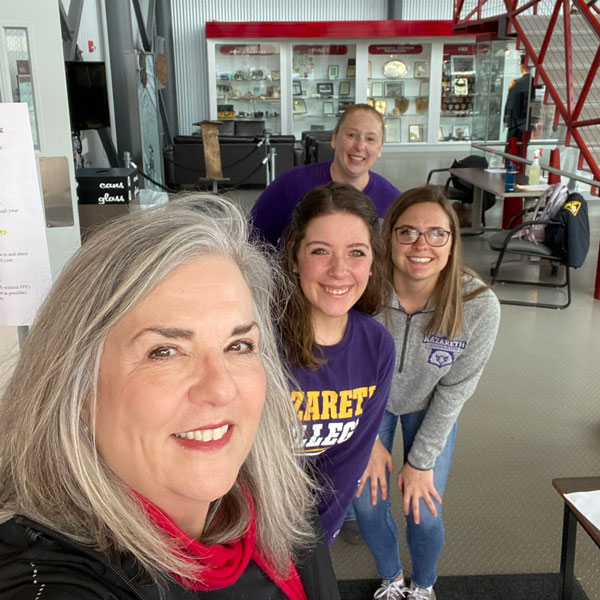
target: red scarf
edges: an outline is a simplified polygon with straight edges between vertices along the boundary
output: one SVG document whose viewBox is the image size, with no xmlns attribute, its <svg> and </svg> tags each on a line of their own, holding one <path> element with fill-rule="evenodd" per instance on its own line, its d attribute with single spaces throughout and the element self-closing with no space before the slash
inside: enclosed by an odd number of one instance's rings
<svg viewBox="0 0 600 600">
<path fill-rule="evenodd" d="M 290 561 L 288 578 L 283 579 L 266 559 L 259 553 L 255 543 L 256 533 L 256 517 L 253 501 L 248 502 L 252 512 L 251 524 L 246 533 L 239 539 L 223 545 L 204 546 L 181 530 L 164 512 L 140 495 L 136 493 L 153 522 L 179 542 L 182 549 L 189 554 L 189 560 L 203 566 L 199 570 L 198 579 L 190 580 L 173 575 L 178 582 L 187 589 L 196 590 L 213 590 L 223 588 L 235 583 L 245 570 L 252 559 L 267 576 L 283 591 L 290 600 L 308 600 L 295 566 Z"/>
</svg>

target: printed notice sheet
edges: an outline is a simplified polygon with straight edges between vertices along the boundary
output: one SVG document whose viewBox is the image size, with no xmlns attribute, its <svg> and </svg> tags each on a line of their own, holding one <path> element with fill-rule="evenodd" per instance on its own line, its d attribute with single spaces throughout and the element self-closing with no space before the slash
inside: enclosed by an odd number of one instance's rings
<svg viewBox="0 0 600 600">
<path fill-rule="evenodd" d="M 565 498 L 569 500 L 577 509 L 580 513 L 586 517 L 596 528 L 600 530 L 600 490 L 594 490 L 596 491 L 577 492 L 565 494 Z"/>
<path fill-rule="evenodd" d="M 11 326 L 30 325 L 51 284 L 51 274 L 40 191 L 27 104 L 23 103 L 0 103 L 0 324 Z"/>
</svg>

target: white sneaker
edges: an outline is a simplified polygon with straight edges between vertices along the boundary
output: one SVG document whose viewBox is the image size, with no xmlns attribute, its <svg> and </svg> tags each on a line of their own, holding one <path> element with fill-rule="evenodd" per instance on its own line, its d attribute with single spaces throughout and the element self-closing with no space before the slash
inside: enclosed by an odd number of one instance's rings
<svg viewBox="0 0 600 600">
<path fill-rule="evenodd" d="M 411 582 L 411 586 L 408 589 L 408 593 L 407 597 L 411 600 L 436 600 L 436 595 L 434 591 L 432 586 L 428 588 L 424 588 L 416 586 L 415 584 Z"/>
<path fill-rule="evenodd" d="M 383 580 L 380 586 L 373 596 L 374 600 L 401 600 L 409 597 L 408 596 L 409 588 L 405 587 L 404 580 L 397 581 Z"/>
</svg>

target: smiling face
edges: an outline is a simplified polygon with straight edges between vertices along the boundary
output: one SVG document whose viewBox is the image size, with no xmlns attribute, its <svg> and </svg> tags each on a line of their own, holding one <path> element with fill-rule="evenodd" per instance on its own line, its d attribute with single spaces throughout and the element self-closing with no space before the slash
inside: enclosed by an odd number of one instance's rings
<svg viewBox="0 0 600 600">
<path fill-rule="evenodd" d="M 430 246 L 422 234 L 414 244 L 399 244 L 393 230 L 398 227 L 407 226 L 422 232 L 437 229 L 452 230 L 449 217 L 439 204 L 432 202 L 424 202 L 411 205 L 397 219 L 392 229 L 392 259 L 394 266 L 394 283 L 414 283 L 419 282 L 433 288 L 441 272 L 447 266 L 452 247 L 452 235 L 445 246 L 439 247 Z"/>
<path fill-rule="evenodd" d="M 331 167 L 331 174 L 334 181 L 345 182 L 351 184 L 361 190 L 365 188 L 369 180 L 368 172 L 381 154 L 383 139 L 383 131 L 381 120 L 369 110 L 360 109 L 352 111 L 340 124 L 337 132 L 333 135 L 331 144 L 335 151 L 335 157 Z"/>
<path fill-rule="evenodd" d="M 258 352 L 258 329 L 254 319 L 251 293 L 238 267 L 231 259 L 209 256 L 177 268 L 145 298 L 124 316 L 110 332 L 104 345 L 99 373 L 96 431 L 98 449 L 110 469 L 123 481 L 167 513 L 184 531 L 196 538 L 200 536 L 210 502 L 224 495 L 231 489 L 252 446 L 266 394 L 265 374 Z"/>
<path fill-rule="evenodd" d="M 353 214 L 341 212 L 316 217 L 310 221 L 296 254 L 296 260 L 301 288 L 310 305 L 311 317 L 317 338 L 321 330 L 329 328 L 332 322 L 338 320 L 345 325 L 348 311 L 359 300 L 366 288 L 373 259 L 369 229 L 363 219 Z"/>
</svg>

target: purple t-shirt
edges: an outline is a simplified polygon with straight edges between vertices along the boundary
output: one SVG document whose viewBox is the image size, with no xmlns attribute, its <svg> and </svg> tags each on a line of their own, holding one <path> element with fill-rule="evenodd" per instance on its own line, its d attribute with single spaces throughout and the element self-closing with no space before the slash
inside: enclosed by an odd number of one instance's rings
<svg viewBox="0 0 600 600">
<path fill-rule="evenodd" d="M 255 230 L 266 240 L 276 246 L 283 231 L 291 221 L 293 212 L 300 199 L 308 192 L 317 186 L 326 184 L 332 181 L 330 173 L 331 162 L 321 162 L 293 168 L 280 175 L 263 191 L 250 212 L 250 220 Z M 400 191 L 382 176 L 370 171 L 368 184 L 363 191 L 374 203 L 379 217 L 383 218 L 392 202 L 400 195 Z"/>
<path fill-rule="evenodd" d="M 358 481 L 366 468 L 388 400 L 395 359 L 395 348 L 393 338 L 385 328 L 371 317 L 353 308 L 349 313 L 348 325 L 343 340 L 335 346 L 322 346 L 327 362 L 316 371 L 302 368 L 291 369 L 299 388 L 293 385 L 292 398 L 297 412 L 303 423 L 303 456 L 313 461 L 318 479 L 324 489 L 319 496 L 318 510 L 328 544 L 332 543 L 337 535 L 357 489 Z"/>
</svg>

